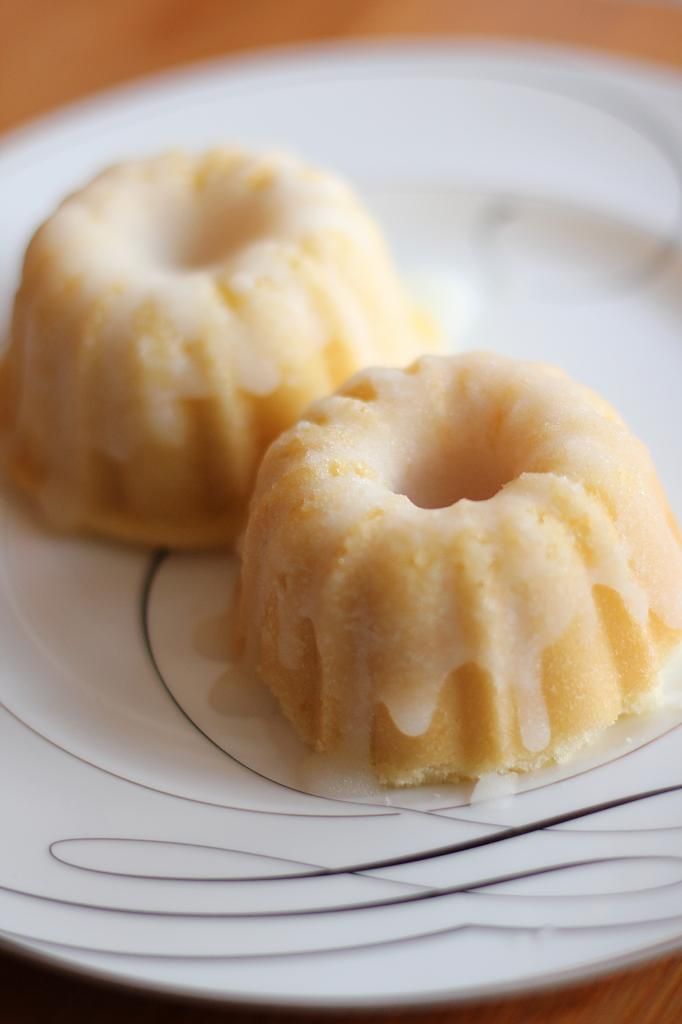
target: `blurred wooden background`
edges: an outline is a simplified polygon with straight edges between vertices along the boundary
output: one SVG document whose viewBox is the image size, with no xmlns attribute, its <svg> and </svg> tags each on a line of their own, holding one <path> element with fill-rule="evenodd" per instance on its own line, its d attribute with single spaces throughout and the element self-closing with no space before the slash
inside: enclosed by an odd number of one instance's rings
<svg viewBox="0 0 682 1024">
<path fill-rule="evenodd" d="M 451 35 L 556 42 L 639 58 L 682 69 L 682 5 L 603 0 L 0 0 L 0 131 L 60 105 L 125 80 L 192 61 L 264 47 L 331 39 L 404 35 Z M 680 1024 L 682 1020 L 682 957 L 671 957 L 596 983 L 555 993 L 448 1011 L 374 1017 L 389 1024 L 438 1024 Z M 228 1020 L 243 1024 L 276 1019 L 291 1022 L 292 1016 L 259 1015 L 193 1006 L 162 998 L 119 991 L 51 972 L 0 952 L 0 1020 L 5 1024 L 33 1024 L 44 1021 L 78 1024 L 119 1024 L 192 1024 Z M 354 1020 L 370 1020 L 370 1015 L 356 1015 Z"/>
<path fill-rule="evenodd" d="M 268 46 L 362 36 L 445 34 L 554 41 L 682 66 L 682 9 L 679 5 L 601 0 L 0 0 L 0 131 L 48 109 L 132 77 L 200 59 Z"/>
</svg>

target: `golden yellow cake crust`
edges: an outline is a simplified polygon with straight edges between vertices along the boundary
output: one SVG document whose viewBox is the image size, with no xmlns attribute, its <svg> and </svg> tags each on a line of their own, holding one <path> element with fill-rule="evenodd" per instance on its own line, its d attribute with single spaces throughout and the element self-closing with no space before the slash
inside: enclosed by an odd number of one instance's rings
<svg viewBox="0 0 682 1024">
<path fill-rule="evenodd" d="M 67 199 L 37 232 L 28 248 L 13 313 L 8 350 L 0 367 L 0 444 L 10 475 L 40 503 L 53 523 L 147 543 L 198 546 L 230 542 L 242 526 L 258 463 L 265 448 L 313 399 L 329 392 L 360 367 L 376 363 L 403 365 L 437 341 L 403 293 L 378 229 L 344 183 L 289 156 L 224 149 L 197 156 L 176 153 L 113 167 Z"/>
<path fill-rule="evenodd" d="M 350 749 L 369 759 L 384 783 L 407 784 L 531 768 L 566 756 L 628 711 L 642 710 L 652 698 L 661 661 L 682 636 L 682 543 L 647 451 L 605 401 L 552 367 L 477 353 L 454 357 L 425 357 L 406 370 L 369 370 L 358 374 L 331 397 L 315 403 L 300 422 L 272 445 L 260 469 L 244 544 L 239 621 L 246 653 L 302 737 L 318 750 Z"/>
</svg>

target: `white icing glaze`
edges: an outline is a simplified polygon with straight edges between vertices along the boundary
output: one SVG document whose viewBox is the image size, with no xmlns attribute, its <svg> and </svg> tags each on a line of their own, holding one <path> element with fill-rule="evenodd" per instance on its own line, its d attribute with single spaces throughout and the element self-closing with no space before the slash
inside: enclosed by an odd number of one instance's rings
<svg viewBox="0 0 682 1024">
<path fill-rule="evenodd" d="M 669 661 L 665 666 L 661 675 L 661 687 L 660 702 L 662 706 L 682 709 L 682 644 L 680 644 Z"/>
<path fill-rule="evenodd" d="M 541 658 L 579 616 L 596 637 L 600 624 L 592 592 L 598 584 L 619 594 L 630 616 L 646 629 L 651 611 L 669 628 L 682 630 L 682 544 L 668 515 L 649 455 L 607 404 L 554 369 L 476 353 L 453 360 L 425 357 L 411 373 L 377 370 L 361 372 L 337 395 L 316 404 L 305 420 L 275 445 L 261 472 L 253 505 L 253 523 L 245 542 L 245 626 L 256 661 L 265 607 L 271 593 L 270 565 L 288 585 L 278 598 L 278 640 L 282 662 L 295 670 L 301 654 L 289 644 L 302 618 L 311 621 L 317 641 L 322 677 L 339 697 L 343 732 L 366 743 L 372 705 L 383 703 L 403 735 L 420 736 L 429 727 L 446 679 L 472 661 L 488 673 L 498 691 L 512 694 L 523 745 L 531 754 L 544 750 L 551 741 L 551 725 L 543 693 Z M 310 512 L 302 524 L 287 526 L 288 473 L 303 473 Z M 305 451 L 290 464 L 284 454 L 295 440 Z M 282 496 L 276 520 L 268 512 Z"/>
<path fill-rule="evenodd" d="M 55 253 L 55 274 L 61 280 L 77 279 L 81 309 L 87 309 L 109 294 L 106 317 L 115 335 L 128 330 L 141 305 L 151 303 L 179 339 L 229 332 L 236 351 L 237 385 L 246 391 L 264 395 L 279 385 L 279 362 L 292 357 L 291 346 L 270 345 L 275 362 L 266 363 L 265 380 L 258 372 L 264 364 L 253 365 L 254 332 L 235 330 L 235 319 L 259 326 L 272 302 L 290 337 L 301 332 L 302 320 L 320 317 L 305 283 L 301 288 L 300 276 L 307 273 L 305 248 L 312 245 L 317 253 L 352 249 L 356 262 L 361 252 L 366 260 L 352 286 L 357 288 L 361 273 L 372 279 L 360 287 L 386 310 L 395 304 L 396 312 L 403 311 L 378 233 L 345 186 L 326 175 L 316 174 L 293 159 L 275 154 L 266 159 L 230 151 L 217 151 L 198 162 L 181 154 L 114 168 L 100 175 L 88 188 L 69 199 L 40 231 L 42 249 Z M 322 285 L 330 291 L 343 287 L 346 302 L 358 306 L 342 275 L 353 270 L 323 255 Z M 219 289 L 233 291 L 247 306 L 237 312 L 226 307 Z M 194 176 L 207 164 L 207 183 L 198 188 Z M 394 313 L 390 326 L 399 336 L 406 330 Z M 316 344 L 323 344 L 328 336 L 326 329 L 316 330 Z M 210 252 L 202 253 L 207 244 L 204 236 L 211 239 Z M 210 178 L 211 160 L 219 173 Z M 175 380 L 182 393 L 182 371 Z"/>
<path fill-rule="evenodd" d="M 275 408 L 290 409 L 289 423 L 313 394 L 325 393 L 356 367 L 372 362 L 405 363 L 426 346 L 377 229 L 345 184 L 284 154 L 256 155 L 226 148 L 198 156 L 176 153 L 111 168 L 68 199 L 38 231 L 29 248 L 16 305 L 11 347 L 19 400 L 11 427 L 20 447 L 29 437 L 48 481 L 43 498 L 48 504 L 79 503 L 77 480 L 87 477 L 87 448 L 125 464 L 151 435 L 168 451 L 182 451 L 192 426 L 187 402 L 219 403 L 226 465 L 234 469 L 233 489 L 240 495 L 251 486 L 257 453 L 236 451 L 242 444 L 258 447 L 258 431 L 251 426 L 256 402 L 268 402 L 268 424 Z M 86 405 L 91 381 L 99 402 L 96 415 Z M 49 425 L 50 436 L 40 436 L 40 420 Z"/>
<path fill-rule="evenodd" d="M 193 633 L 193 649 L 203 657 L 213 661 L 226 662 L 230 661 L 231 652 L 230 635 L 230 614 L 228 609 L 224 614 L 203 619 L 196 623 Z"/>
<path fill-rule="evenodd" d="M 518 776 L 512 772 L 507 773 L 489 773 L 480 777 L 472 789 L 469 800 L 470 805 L 482 802 L 502 800 L 515 794 L 518 789 Z"/>
</svg>

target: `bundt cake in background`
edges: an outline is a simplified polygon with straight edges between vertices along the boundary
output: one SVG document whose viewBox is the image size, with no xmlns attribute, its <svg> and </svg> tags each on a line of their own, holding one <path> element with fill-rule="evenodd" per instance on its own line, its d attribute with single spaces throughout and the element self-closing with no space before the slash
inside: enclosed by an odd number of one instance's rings
<svg viewBox="0 0 682 1024">
<path fill-rule="evenodd" d="M 338 751 L 369 760 L 382 783 L 401 785 L 478 776 L 493 771 L 524 770 L 564 758 L 627 712 L 638 711 L 652 701 L 661 660 L 682 637 L 682 542 L 647 451 L 605 401 L 558 370 L 490 354 L 422 358 L 406 370 L 368 369 L 319 402 L 271 446 L 261 466 L 244 543 L 238 628 L 248 657 L 304 740 L 320 751 Z"/>
<path fill-rule="evenodd" d="M 113 167 L 63 203 L 36 233 L 28 249 L 13 314 L 8 349 L 0 370 L 0 433 L 8 472 L 56 524 L 157 545 L 202 546 L 231 542 L 243 523 L 258 463 L 269 442 L 296 419 L 311 400 L 329 392 L 360 367 L 372 364 L 403 365 L 436 343 L 435 330 L 405 297 L 378 229 L 345 184 L 286 155 L 255 155 L 223 148 L 200 156 L 176 153 Z"/>
</svg>

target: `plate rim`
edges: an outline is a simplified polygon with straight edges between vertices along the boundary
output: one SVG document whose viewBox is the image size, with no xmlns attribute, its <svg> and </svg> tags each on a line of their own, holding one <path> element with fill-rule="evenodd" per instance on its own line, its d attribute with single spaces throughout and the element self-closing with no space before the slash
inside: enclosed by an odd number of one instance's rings
<svg viewBox="0 0 682 1024">
<path fill-rule="evenodd" d="M 95 90 L 32 116 L 0 132 L 0 165 L 15 148 L 29 144 L 46 131 L 63 130 L 72 121 L 96 112 L 102 105 L 113 105 L 134 99 L 137 93 L 161 93 L 170 85 L 193 82 L 219 75 L 284 71 L 291 62 L 319 61 L 328 57 L 373 59 L 378 56 L 410 59 L 418 57 L 458 55 L 478 59 L 519 61 L 537 66 L 548 64 L 555 70 L 554 60 L 558 58 L 571 64 L 570 70 L 590 70 L 594 72 L 643 75 L 660 86 L 682 88 L 682 67 L 589 47 L 583 48 L 564 43 L 467 35 L 426 33 L 422 34 L 401 34 L 384 38 L 372 36 L 266 46 L 231 54 L 206 57 L 135 76 Z"/>
<path fill-rule="evenodd" d="M 489 1003 L 511 998 L 533 997 L 600 981 L 631 969 L 650 965 L 675 952 L 682 956 L 682 935 L 646 948 L 585 966 L 578 966 L 554 972 L 546 978 L 537 978 L 529 982 L 522 979 L 473 988 L 465 991 L 443 990 L 427 995 L 414 993 L 391 996 L 365 996 L 348 999 L 325 998 L 316 995 L 307 1000 L 292 996 L 261 993 L 252 996 L 217 993 L 209 990 L 139 978 L 126 977 L 106 968 L 74 962 L 55 953 L 37 949 L 31 944 L 4 934 L 0 931 L 0 950 L 27 960 L 33 965 L 52 970 L 67 977 L 84 979 L 101 987 L 112 985 L 122 991 L 145 995 L 154 994 L 181 1000 L 193 1005 L 202 1004 L 237 1010 L 282 1010 L 309 1014 L 314 1012 L 333 1013 L 341 1011 L 356 1014 L 368 1011 L 433 1010 Z"/>
</svg>

